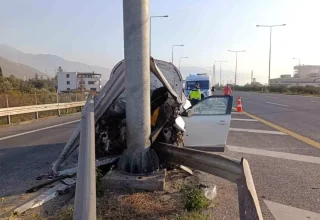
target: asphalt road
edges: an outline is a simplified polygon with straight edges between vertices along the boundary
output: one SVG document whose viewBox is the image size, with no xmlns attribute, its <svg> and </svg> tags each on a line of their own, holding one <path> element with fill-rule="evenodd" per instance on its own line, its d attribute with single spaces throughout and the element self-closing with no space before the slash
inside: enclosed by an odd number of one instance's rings
<svg viewBox="0 0 320 220">
<path fill-rule="evenodd" d="M 244 156 L 249 162 L 263 213 L 265 219 L 285 220 L 289 219 L 296 220 L 302 219 L 319 220 L 320 200 L 320 149 L 316 148 L 289 135 L 278 134 L 276 129 L 254 120 L 243 114 L 232 114 L 231 128 L 238 129 L 229 132 L 226 151 L 222 154 L 239 159 Z M 44 120 L 37 123 L 0 128 L 0 197 L 16 197 L 38 182 L 34 179 L 39 175 L 50 171 L 52 162 L 56 159 L 76 124 L 80 114 L 71 116 Z M 234 92 L 235 99 L 234 106 L 236 106 L 236 96 L 242 96 L 244 110 L 266 120 L 317 141 L 320 133 L 319 122 L 319 112 L 320 103 L 316 102 L 317 98 L 308 97 L 290 96 L 267 94 Z M 235 185 L 210 175 L 202 175 L 205 182 L 218 184 L 218 196 L 221 206 L 215 207 L 218 214 L 217 219 L 234 219 L 238 216 L 237 193 Z M 305 105 L 304 109 L 293 103 L 298 102 Z M 268 132 L 264 134 L 256 132 L 262 130 Z M 297 115 L 304 115 L 306 119 L 297 117 Z M 280 215 L 285 212 L 287 216 Z M 250 133 L 242 129 L 250 130 Z M 299 125 L 296 120 L 300 121 Z"/>
<path fill-rule="evenodd" d="M 241 96 L 243 105 L 245 111 L 278 125 L 288 129 L 318 142 L 320 142 L 320 97 L 276 94 L 247 92 L 236 92 L 233 93 L 234 99 L 234 105 L 236 107 L 237 97 Z"/>
<path fill-rule="evenodd" d="M 9 197 L 21 194 L 22 193 L 29 188 L 40 182 L 35 180 L 37 176 L 48 173 L 51 168 L 51 164 L 56 160 L 69 136 L 72 134 L 72 130 L 77 125 L 75 121 L 79 120 L 80 114 L 74 114 L 74 115 L 42 120 L 36 123 L 32 123 L 21 125 L 0 128 L 0 197 Z M 62 126 L 56 126 L 62 124 Z"/>
</svg>

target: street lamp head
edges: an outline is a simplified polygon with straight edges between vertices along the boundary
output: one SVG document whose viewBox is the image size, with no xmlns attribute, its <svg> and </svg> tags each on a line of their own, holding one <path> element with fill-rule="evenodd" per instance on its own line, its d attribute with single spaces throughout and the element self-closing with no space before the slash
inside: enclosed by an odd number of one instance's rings
<svg viewBox="0 0 320 220">
<path fill-rule="evenodd" d="M 269 28 L 282 26 L 286 26 L 286 24 L 282 24 L 278 25 L 256 25 L 256 27 L 269 27 Z"/>
<path fill-rule="evenodd" d="M 161 16 L 150 16 L 150 18 L 165 18 L 170 17 L 168 15 L 165 15 Z"/>
<path fill-rule="evenodd" d="M 227 50 L 230 52 L 237 52 L 235 53 L 242 52 L 246 52 L 246 50 Z"/>
</svg>

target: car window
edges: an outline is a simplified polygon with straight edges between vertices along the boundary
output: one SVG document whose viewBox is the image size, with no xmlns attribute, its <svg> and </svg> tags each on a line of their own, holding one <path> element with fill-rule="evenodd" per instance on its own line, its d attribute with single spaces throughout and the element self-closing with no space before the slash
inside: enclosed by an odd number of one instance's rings
<svg viewBox="0 0 320 220">
<path fill-rule="evenodd" d="M 193 107 L 194 113 L 194 115 L 213 115 L 226 114 L 228 103 L 228 97 L 210 97 L 203 100 L 197 104 Z"/>
</svg>

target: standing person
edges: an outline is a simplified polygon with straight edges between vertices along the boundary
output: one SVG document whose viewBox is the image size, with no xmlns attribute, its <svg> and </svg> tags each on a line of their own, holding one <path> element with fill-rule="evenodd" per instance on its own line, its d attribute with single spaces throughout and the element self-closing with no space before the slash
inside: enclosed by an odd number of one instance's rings
<svg viewBox="0 0 320 220">
<path fill-rule="evenodd" d="M 198 103 L 201 99 L 201 95 L 200 84 L 198 83 L 196 83 L 195 87 L 191 90 L 190 95 L 190 101 L 192 105 L 193 106 Z"/>
<path fill-rule="evenodd" d="M 232 92 L 232 90 L 230 84 L 227 84 L 225 88 L 223 90 L 223 94 L 226 96 L 230 96 Z"/>
</svg>

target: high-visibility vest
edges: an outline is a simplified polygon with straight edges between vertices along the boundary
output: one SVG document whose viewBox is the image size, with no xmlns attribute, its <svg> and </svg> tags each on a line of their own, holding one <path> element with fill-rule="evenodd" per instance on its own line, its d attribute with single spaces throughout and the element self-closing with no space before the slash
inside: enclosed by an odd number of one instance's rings
<svg viewBox="0 0 320 220">
<path fill-rule="evenodd" d="M 190 99 L 194 99 L 201 100 L 201 93 L 200 89 L 193 89 L 190 93 Z"/>
</svg>

